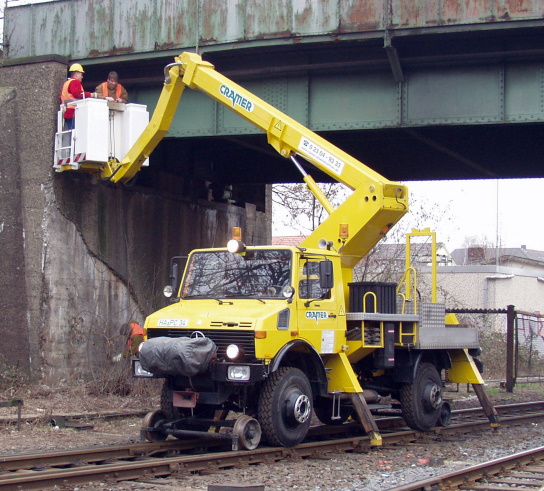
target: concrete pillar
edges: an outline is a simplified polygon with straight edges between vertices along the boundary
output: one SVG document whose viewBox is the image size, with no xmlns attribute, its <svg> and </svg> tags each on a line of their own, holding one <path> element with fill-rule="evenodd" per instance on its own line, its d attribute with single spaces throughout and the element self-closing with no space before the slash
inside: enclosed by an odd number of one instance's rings
<svg viewBox="0 0 544 491">
<path fill-rule="evenodd" d="M 16 88 L 12 87 L 0 87 L 0 233 L 0 299 L 0 351 L 3 355 L 0 362 L 0 375 L 11 372 L 15 377 L 14 367 L 19 367 L 24 373 L 28 373 L 30 362 L 30 355 L 26 316 L 27 308 L 27 301 L 25 277 L 24 231 L 22 211 L 21 172 L 18 156 Z"/>
<path fill-rule="evenodd" d="M 43 222 L 44 210 L 47 205 L 46 194 L 51 192 L 51 172 L 52 138 L 55 126 L 54 112 L 58 104 L 58 88 L 66 76 L 66 68 L 61 62 L 36 60 L 33 64 L 0 67 L 0 83 L 5 96 L 0 110 L 1 140 L 0 145 L 1 195 L 3 219 L 11 235 L 3 234 L 2 242 L 3 301 L 8 309 L 0 308 L 0 350 L 6 359 L 16 363 L 22 368 L 32 368 L 35 375 L 41 368 L 40 355 L 43 324 L 42 311 Z"/>
</svg>

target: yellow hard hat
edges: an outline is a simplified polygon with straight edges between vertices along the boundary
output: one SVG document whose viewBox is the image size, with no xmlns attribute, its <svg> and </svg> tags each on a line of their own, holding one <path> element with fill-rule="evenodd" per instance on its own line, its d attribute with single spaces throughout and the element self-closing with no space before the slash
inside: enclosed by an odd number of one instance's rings
<svg viewBox="0 0 544 491">
<path fill-rule="evenodd" d="M 78 72 L 85 73 L 81 64 L 77 63 L 75 63 L 71 65 L 69 69 L 69 72 Z"/>
</svg>

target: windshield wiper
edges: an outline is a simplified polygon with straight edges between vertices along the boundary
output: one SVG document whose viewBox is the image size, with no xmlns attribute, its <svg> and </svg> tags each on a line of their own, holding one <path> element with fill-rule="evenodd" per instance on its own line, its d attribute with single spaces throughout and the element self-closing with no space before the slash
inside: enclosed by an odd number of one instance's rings
<svg viewBox="0 0 544 491">
<path fill-rule="evenodd" d="M 266 302 L 262 299 L 258 297 L 252 295 L 237 293 L 229 293 L 231 294 L 226 294 L 222 296 L 226 298 L 248 299 L 254 299 L 266 304 Z M 216 297 L 216 300 L 220 301 L 220 303 L 228 303 L 232 304 L 232 302 L 222 302 L 218 299 Z"/>
<path fill-rule="evenodd" d="M 258 297 L 252 296 L 248 297 L 249 298 L 254 299 L 263 303 L 264 304 L 266 304 L 266 302 L 262 299 Z"/>
<path fill-rule="evenodd" d="M 219 298 L 212 298 L 217 301 L 220 305 L 224 304 L 228 304 L 233 305 L 233 302 L 229 301 L 225 301 Z"/>
</svg>

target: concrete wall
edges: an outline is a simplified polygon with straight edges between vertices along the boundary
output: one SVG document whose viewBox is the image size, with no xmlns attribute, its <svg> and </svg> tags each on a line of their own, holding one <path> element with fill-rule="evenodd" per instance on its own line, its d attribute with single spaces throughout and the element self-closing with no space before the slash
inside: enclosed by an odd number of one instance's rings
<svg viewBox="0 0 544 491">
<path fill-rule="evenodd" d="M 437 284 L 437 302 L 445 303 L 448 308 L 473 309 L 506 309 L 508 305 L 514 305 L 515 309 L 527 312 L 544 311 L 544 284 L 539 269 L 530 270 L 520 268 L 501 266 L 454 266 L 438 267 Z M 431 278 L 428 268 L 422 268 L 418 275 L 418 289 L 425 299 L 430 298 L 430 286 Z"/>
<path fill-rule="evenodd" d="M 41 368 L 42 349 L 45 324 L 42 314 L 44 235 L 44 215 L 47 207 L 55 206 L 52 194 L 52 177 L 49 164 L 52 151 L 52 135 L 55 131 L 53 115 L 58 104 L 58 89 L 66 75 L 63 64 L 47 62 L 18 67 L 0 68 L 0 87 L 11 88 L 9 102 L 4 99 L 0 112 L 1 125 L 0 168 L 2 183 L 2 221 L 12 224 L 10 237 L 2 233 L 2 268 L 4 285 L 1 302 L 7 302 L 7 308 L 0 311 L 0 324 L 2 331 L 0 350 L 5 359 L 25 367 L 32 366 L 35 373 Z M 51 114 L 48 119 L 43 114 Z"/>
<path fill-rule="evenodd" d="M 26 315 L 27 307 L 24 254 L 24 233 L 22 212 L 21 171 L 17 156 L 18 150 L 16 100 L 17 92 L 14 87 L 0 88 L 0 245 L 0 272 L 0 314 L 3 318 L 0 322 L 0 351 L 4 356 L 0 361 L 0 375 L 11 366 L 20 366 L 27 371 L 30 357 Z"/>
<path fill-rule="evenodd" d="M 0 68 L 0 237 L 3 293 L 1 297 L 0 322 L 0 357 L 11 365 L 18 364 L 46 383 L 55 385 L 107 372 L 110 358 L 122 350 L 124 341 L 119 332 L 120 326 L 131 319 L 143 322 L 145 315 L 166 304 L 161 294 L 163 285 L 168 281 L 169 257 L 188 253 L 192 248 L 225 245 L 231 226 L 243 226 L 247 242 L 264 243 L 270 240 L 270 222 L 250 204 L 243 207 L 191 199 L 146 188 L 116 186 L 99 181 L 92 175 L 67 172 L 58 175 L 52 171 L 53 144 L 59 90 L 66 77 L 66 64 L 54 60 Z"/>
</svg>

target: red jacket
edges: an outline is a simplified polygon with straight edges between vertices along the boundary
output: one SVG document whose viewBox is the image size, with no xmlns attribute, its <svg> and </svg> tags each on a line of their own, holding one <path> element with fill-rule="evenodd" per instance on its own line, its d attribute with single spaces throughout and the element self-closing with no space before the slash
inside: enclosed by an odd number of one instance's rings
<svg viewBox="0 0 544 491">
<path fill-rule="evenodd" d="M 91 98 L 91 93 L 85 91 L 80 81 L 79 81 L 70 77 L 64 84 L 60 95 L 61 103 L 65 103 L 75 99 Z M 74 119 L 75 108 L 72 106 L 68 106 L 64 114 L 64 119 Z"/>
</svg>

